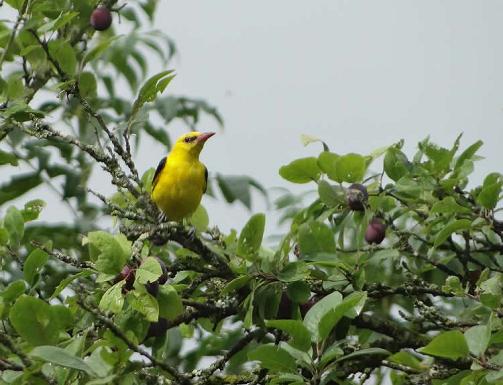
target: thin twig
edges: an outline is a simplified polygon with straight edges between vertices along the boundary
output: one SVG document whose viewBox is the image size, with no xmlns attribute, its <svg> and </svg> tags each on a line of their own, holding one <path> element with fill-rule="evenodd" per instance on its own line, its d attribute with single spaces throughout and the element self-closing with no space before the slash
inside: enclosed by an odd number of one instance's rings
<svg viewBox="0 0 503 385">
<path fill-rule="evenodd" d="M 92 263 L 84 261 L 80 261 L 72 257 L 62 253 L 56 250 L 52 250 L 46 246 L 36 241 L 31 241 L 32 245 L 39 248 L 45 252 L 49 255 L 65 263 L 73 266 L 80 269 L 85 268 L 89 268 L 94 269 L 94 265 Z"/>
<path fill-rule="evenodd" d="M 242 338 L 230 349 L 224 354 L 222 358 L 214 362 L 206 369 L 201 372 L 200 377 L 198 383 L 204 384 L 213 373 L 218 370 L 222 370 L 227 362 L 236 354 L 242 350 L 247 345 L 256 338 L 260 338 L 261 336 L 265 335 L 265 331 L 258 328 L 248 333 Z"/>
<path fill-rule="evenodd" d="M 130 349 L 150 360 L 152 364 L 166 371 L 181 385 L 190 385 L 190 382 L 185 375 L 181 373 L 173 366 L 157 359 L 142 347 L 134 343 L 116 326 L 114 322 L 87 304 L 83 301 L 79 299 L 77 302 L 83 309 L 92 314 L 103 323 L 119 338 L 125 342 Z"/>
<path fill-rule="evenodd" d="M 14 25 L 11 35 L 10 35 L 6 45 L 5 45 L 4 49 L 0 58 L 0 72 L 1 70 L 4 62 L 15 38 L 17 31 L 18 28 L 26 13 L 29 3 L 30 0 L 24 0 L 17 19 Z"/>
</svg>

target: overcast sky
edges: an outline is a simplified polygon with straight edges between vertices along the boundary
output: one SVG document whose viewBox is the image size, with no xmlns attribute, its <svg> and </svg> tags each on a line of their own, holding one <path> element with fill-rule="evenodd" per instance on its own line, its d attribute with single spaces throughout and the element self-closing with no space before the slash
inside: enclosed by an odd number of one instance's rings
<svg viewBox="0 0 503 385">
<path fill-rule="evenodd" d="M 405 138 L 407 154 L 412 154 L 417 141 L 429 135 L 440 145 L 450 146 L 459 133 L 464 132 L 463 145 L 468 145 L 480 138 L 486 143 L 480 152 L 486 159 L 478 163 L 477 179 L 489 171 L 502 171 L 503 152 L 500 148 L 503 137 L 503 60 L 501 40 L 503 36 L 503 2 L 496 0 L 414 0 L 313 0 L 195 1 L 160 1 L 156 26 L 174 39 L 180 51 L 172 65 L 178 74 L 166 92 L 204 98 L 218 107 L 225 120 L 225 129 L 207 143 L 202 158 L 210 170 L 228 174 L 247 174 L 259 179 L 266 187 L 289 186 L 278 177 L 277 168 L 295 158 L 319 153 L 319 146 L 304 148 L 299 139 L 302 133 L 321 137 L 338 153 L 354 152 L 365 153 Z M 213 222 L 226 229 L 233 227 L 240 229 L 250 214 L 238 204 L 231 207 L 216 203 L 206 196 L 205 202 Z M 138 164 L 141 171 L 156 164 L 166 151 L 157 144 L 140 152 Z M 65 211 L 51 210 L 42 217 L 48 220 L 64 219 Z M 213 131 L 218 127 L 208 120 L 200 129 Z M 180 124 L 171 128 L 173 137 L 183 132 Z M 274 221 L 268 221 L 268 231 L 274 234 Z M 260 202 L 254 210 L 265 210 Z M 161 68 L 153 66 L 152 73 Z"/>
<path fill-rule="evenodd" d="M 170 91 L 203 97 L 218 107 L 225 119 L 225 131 L 209 141 L 202 157 L 209 169 L 224 173 L 253 175 L 267 186 L 288 186 L 278 177 L 277 168 L 295 158 L 319 153 L 319 146 L 304 148 L 298 138 L 303 133 L 321 137 L 338 153 L 354 152 L 365 153 L 405 138 L 409 155 L 414 151 L 417 142 L 429 135 L 441 145 L 450 146 L 460 132 L 464 133 L 462 144 L 468 145 L 480 138 L 486 143 L 480 152 L 487 158 L 478 164 L 477 178 L 491 171 L 503 171 L 503 152 L 500 147 L 503 139 L 503 22 L 503 1 L 447 0 L 392 0 L 241 1 L 228 0 L 210 1 L 161 1 L 157 26 L 173 38 L 181 50 L 175 64 L 178 75 Z M 247 215 L 238 210 L 217 210 L 210 205 L 217 223 L 240 228 Z"/>
</svg>

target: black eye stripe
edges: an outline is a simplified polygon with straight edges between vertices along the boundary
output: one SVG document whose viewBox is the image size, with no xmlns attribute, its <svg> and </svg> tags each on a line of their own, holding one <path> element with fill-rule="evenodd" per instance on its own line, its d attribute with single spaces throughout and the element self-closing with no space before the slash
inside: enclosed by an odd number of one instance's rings
<svg viewBox="0 0 503 385">
<path fill-rule="evenodd" d="M 187 137 L 183 140 L 187 143 L 193 142 L 196 138 L 196 136 L 190 136 L 192 137 Z"/>
</svg>

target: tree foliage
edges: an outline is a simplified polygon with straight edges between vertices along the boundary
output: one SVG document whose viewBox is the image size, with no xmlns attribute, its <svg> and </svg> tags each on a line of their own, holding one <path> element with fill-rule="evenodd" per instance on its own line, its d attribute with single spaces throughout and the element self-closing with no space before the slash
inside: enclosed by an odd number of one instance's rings
<svg viewBox="0 0 503 385">
<path fill-rule="evenodd" d="M 159 31 L 145 31 L 155 14 L 155 0 L 133 1 L 125 7 L 113 0 L 102 2 L 129 32 L 117 36 L 113 27 L 98 34 L 88 23 L 96 0 L 7 0 L 0 6 L 18 10 L 17 20 L 0 22 L 0 61 L 1 137 L 0 166 L 5 169 L 24 165 L 29 171 L 11 178 L 1 187 L 0 258 L 0 384 L 121 384 L 179 384 L 183 385 L 252 384 L 324 385 L 369 383 L 382 384 L 503 384 L 503 292 L 503 223 L 496 218 L 503 184 L 503 175 L 491 172 L 479 185 L 469 182 L 481 141 L 461 151 L 459 137 L 451 148 L 443 148 L 424 139 L 411 159 L 402 150 L 402 141 L 368 155 L 332 153 L 327 142 L 318 157 L 302 157 L 280 168 L 278 174 L 289 182 L 310 185 L 315 194 L 296 196 L 288 192 L 275 202 L 288 229 L 277 242 L 264 242 L 265 214 L 254 214 L 240 232 L 223 233 L 216 227 L 209 227 L 208 213 L 201 206 L 192 219 L 196 234 L 183 224 L 161 221 L 149 197 L 153 169 L 140 174 L 135 163 L 135 151 L 146 134 L 169 148 L 170 137 L 165 127 L 176 120 L 193 130 L 204 113 L 223 123 L 214 106 L 197 99 L 165 95 L 174 76 L 170 69 L 150 77 L 147 58 L 156 54 L 166 67 L 175 51 L 174 43 Z M 37 220 L 42 210 L 49 210 L 41 200 L 25 201 L 23 195 L 41 185 L 50 188 L 75 215 L 62 225 L 47 224 Z M 214 184 L 228 203 L 237 200 L 251 208 L 251 187 L 265 193 L 259 183 L 246 176 L 217 175 Z M 109 197 L 87 187 L 96 166 L 103 168 L 117 191 Z M 98 219 L 111 216 L 117 226 L 101 229 Z M 131 94 L 117 88 L 117 81 L 126 81 Z M 320 141 L 306 136 L 302 139 L 307 144 Z"/>
</svg>

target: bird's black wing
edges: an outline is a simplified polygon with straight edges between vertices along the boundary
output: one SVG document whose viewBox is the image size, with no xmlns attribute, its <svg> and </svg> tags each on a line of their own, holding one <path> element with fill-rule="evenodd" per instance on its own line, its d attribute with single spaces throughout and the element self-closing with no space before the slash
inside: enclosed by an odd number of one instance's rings
<svg viewBox="0 0 503 385">
<path fill-rule="evenodd" d="M 157 183 L 160 176 L 161 171 L 164 169 L 166 163 L 167 157 L 164 157 L 159 163 L 156 169 L 153 180 L 152 185 L 152 192 L 155 188 Z"/>
<path fill-rule="evenodd" d="M 207 189 L 208 173 L 208 171 L 206 167 L 204 165 L 205 173 L 205 181 L 203 191 L 203 193 L 206 193 Z"/>
</svg>

